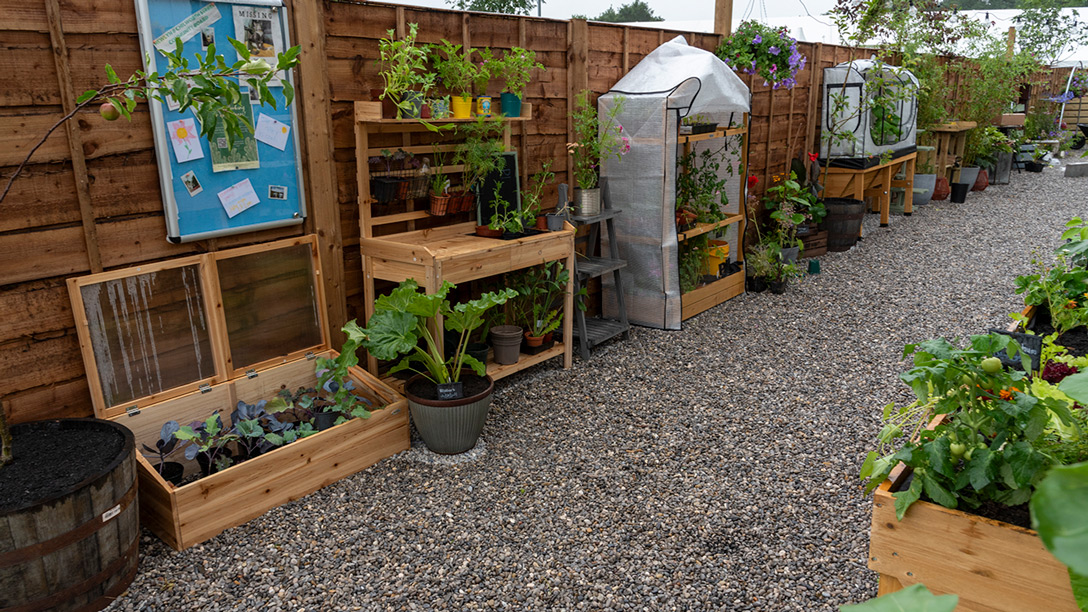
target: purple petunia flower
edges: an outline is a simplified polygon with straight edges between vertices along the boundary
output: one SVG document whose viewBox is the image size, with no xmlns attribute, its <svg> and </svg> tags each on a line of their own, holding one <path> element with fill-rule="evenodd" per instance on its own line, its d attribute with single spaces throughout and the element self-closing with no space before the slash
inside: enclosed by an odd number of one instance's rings
<svg viewBox="0 0 1088 612">
<path fill-rule="evenodd" d="M 772 55 L 778 55 L 780 51 L 780 49 L 776 46 L 773 46 L 769 47 L 768 52 Z"/>
<path fill-rule="evenodd" d="M 762 36 L 758 34 L 752 39 L 752 44 L 760 44 L 762 41 Z"/>
</svg>

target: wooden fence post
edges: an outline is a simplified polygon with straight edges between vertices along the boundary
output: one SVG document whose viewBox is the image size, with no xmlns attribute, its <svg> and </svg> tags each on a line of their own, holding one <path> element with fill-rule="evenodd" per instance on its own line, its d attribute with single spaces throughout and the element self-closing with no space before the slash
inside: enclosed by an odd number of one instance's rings
<svg viewBox="0 0 1088 612">
<path fill-rule="evenodd" d="M 94 213 L 89 190 L 89 181 L 81 134 L 79 130 L 77 116 L 64 122 L 68 142 L 88 261 L 91 271 L 96 273 L 103 271 L 103 267 L 98 242 Z M 45 4 L 60 95 L 64 113 L 70 113 L 76 106 L 76 94 L 73 88 L 68 53 L 64 36 L 58 0 L 46 0 Z"/>
<path fill-rule="evenodd" d="M 343 241 L 333 152 L 330 91 L 327 69 L 323 4 L 304 0 L 298 0 L 291 3 L 297 43 L 301 48 L 297 73 L 299 86 L 296 101 L 302 104 L 301 120 L 303 127 L 295 132 L 302 139 L 308 187 L 310 220 L 319 238 L 320 255 L 330 328 L 330 343 L 338 347 L 344 340 L 341 330 L 347 319 L 346 296 L 344 284 L 344 262 Z M 367 163 L 364 158 L 356 163 Z"/>
</svg>

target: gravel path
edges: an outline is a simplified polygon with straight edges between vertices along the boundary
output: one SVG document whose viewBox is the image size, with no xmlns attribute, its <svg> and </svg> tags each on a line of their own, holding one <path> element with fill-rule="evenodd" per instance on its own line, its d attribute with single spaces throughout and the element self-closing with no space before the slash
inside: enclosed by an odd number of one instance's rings
<svg viewBox="0 0 1088 612">
<path fill-rule="evenodd" d="M 501 382 L 476 460 L 444 464 L 419 447 L 178 554 L 144 531 L 140 574 L 112 610 L 666 610 L 823 611 L 876 595 L 876 576 L 865 567 L 871 501 L 860 494 L 857 467 L 875 436 L 881 406 L 910 395 L 898 378 L 902 344 L 939 335 L 960 336 L 1006 325 L 1020 304 L 1012 279 L 1029 269 L 1032 248 L 1051 248 L 1063 223 L 1088 204 L 1088 179 L 1063 179 L 1060 167 L 1037 174 L 1013 174 L 1012 184 L 969 195 L 966 204 L 932 203 L 879 229 L 876 215 L 866 215 L 864 240 L 852 251 L 821 257 L 823 273 L 777 297 L 768 293 L 743 295 L 689 321 L 681 333 L 636 328 L 628 342 L 613 342 L 568 372 L 549 364 Z"/>
</svg>

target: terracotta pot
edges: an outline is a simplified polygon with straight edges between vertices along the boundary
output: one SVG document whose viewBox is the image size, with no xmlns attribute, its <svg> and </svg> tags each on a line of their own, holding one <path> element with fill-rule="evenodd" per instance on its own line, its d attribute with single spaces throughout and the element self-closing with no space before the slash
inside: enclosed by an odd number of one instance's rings
<svg viewBox="0 0 1088 612">
<path fill-rule="evenodd" d="M 494 238 L 498 238 L 502 236 L 504 230 L 491 230 L 488 226 L 484 225 L 477 225 L 475 231 L 477 236 Z"/>
<path fill-rule="evenodd" d="M 543 343 L 544 337 L 543 335 L 539 336 L 531 336 L 529 332 L 525 332 L 524 335 L 526 342 L 529 347 L 538 347 Z"/>
<path fill-rule="evenodd" d="M 984 191 L 989 184 L 988 173 L 986 169 L 981 169 L 974 184 L 973 183 L 972 191 Z"/>
<path fill-rule="evenodd" d="M 548 230 L 547 218 L 545 214 L 541 214 L 536 216 L 536 220 L 535 229 L 546 231 Z"/>
<path fill-rule="evenodd" d="M 934 192 L 932 198 L 935 201 L 942 201 L 948 198 L 951 192 L 950 186 L 947 177 L 942 176 L 938 176 L 935 183 Z"/>
</svg>

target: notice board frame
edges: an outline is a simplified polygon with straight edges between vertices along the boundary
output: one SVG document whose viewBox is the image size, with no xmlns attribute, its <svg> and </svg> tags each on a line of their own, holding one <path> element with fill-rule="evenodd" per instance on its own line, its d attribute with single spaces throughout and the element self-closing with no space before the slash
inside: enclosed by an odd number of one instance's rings
<svg viewBox="0 0 1088 612">
<path fill-rule="evenodd" d="M 207 138 L 198 138 L 204 157 L 179 164 L 167 132 L 167 122 L 192 117 L 198 131 L 199 123 L 191 109 L 181 114 L 171 110 L 162 102 L 152 99 L 149 103 L 167 230 L 167 239 L 174 243 L 197 241 L 229 235 L 302 224 L 306 216 L 306 209 L 298 115 L 295 104 L 285 108 L 282 88 L 269 86 L 277 102 L 277 109 L 257 104 L 252 105 L 254 127 L 261 113 L 289 126 L 288 141 L 283 151 L 260 141 L 256 142 L 260 164 L 259 168 L 212 172 L 211 144 Z M 230 64 L 237 60 L 237 54 L 225 37 L 239 38 L 234 32 L 234 6 L 274 9 L 279 16 L 273 26 L 283 46 L 275 50 L 281 53 L 291 46 L 288 14 L 282 0 L 135 0 L 139 35 L 145 71 L 166 71 L 166 58 L 153 47 L 155 38 L 177 23 L 180 14 L 192 14 L 210 5 L 218 11 L 220 17 L 210 26 L 214 32 L 216 51 Z M 219 200 L 218 192 L 248 179 L 260 202 L 230 218 Z M 184 43 L 185 56 L 193 62 L 195 52 L 203 52 L 202 34 L 198 33 Z M 201 191 L 192 196 L 182 177 L 192 171 L 200 183 Z M 294 86 L 296 81 L 290 70 L 282 77 Z M 271 199 L 272 194 L 283 199 Z"/>
</svg>

